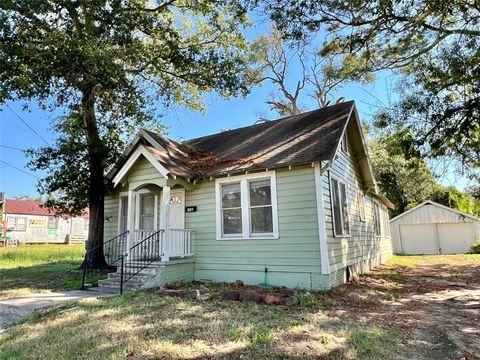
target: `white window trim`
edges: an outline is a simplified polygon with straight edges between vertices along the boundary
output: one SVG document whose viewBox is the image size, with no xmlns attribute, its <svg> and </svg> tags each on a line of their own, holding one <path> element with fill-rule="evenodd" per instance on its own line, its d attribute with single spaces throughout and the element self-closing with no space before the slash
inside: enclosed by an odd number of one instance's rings
<svg viewBox="0 0 480 360">
<path fill-rule="evenodd" d="M 367 221 L 366 216 L 365 194 L 363 191 L 359 190 L 357 192 L 357 202 L 359 214 L 359 221 L 364 223 Z M 362 205 L 361 203 L 360 205 L 360 197 L 361 199 L 362 197 L 363 207 L 363 219 L 361 215 L 362 213 L 360 208 Z"/>
<path fill-rule="evenodd" d="M 388 208 L 381 206 L 381 207 L 383 214 L 383 218 L 384 226 L 380 229 L 384 231 L 384 234 L 383 234 L 385 238 L 390 239 L 391 237 L 391 230 L 389 224 L 390 218 L 389 220 L 389 215 Z"/>
<path fill-rule="evenodd" d="M 28 222 L 29 224 L 28 218 L 27 216 L 23 216 L 11 215 L 12 216 L 7 216 L 7 222 L 11 219 L 15 219 L 14 230 L 10 230 L 10 231 L 17 232 L 26 232 L 28 228 Z M 16 229 L 18 224 L 18 219 L 23 219 L 24 221 L 24 229 L 20 230 L 18 230 Z M 7 226 L 8 228 L 8 225 Z"/>
<path fill-rule="evenodd" d="M 350 213 L 348 210 L 349 205 L 348 202 L 348 193 L 349 189 L 348 184 L 341 179 L 335 176 L 330 176 L 330 197 L 331 201 L 332 221 L 333 233 L 334 237 L 339 238 L 351 238 L 352 222 L 350 217 Z M 344 184 L 345 186 L 347 212 L 347 216 L 349 220 L 349 234 L 336 234 L 334 207 L 333 202 L 333 180 L 337 181 L 340 184 Z M 342 223 L 343 228 L 343 216 L 339 216 Z M 341 207 L 341 198 L 340 200 L 340 207 L 341 211 L 343 211 Z M 339 190 L 339 196 L 341 196 L 341 192 Z"/>
<path fill-rule="evenodd" d="M 120 222 L 122 211 L 122 197 L 127 197 L 127 209 L 128 207 L 128 192 L 121 192 L 119 193 L 118 204 L 118 216 L 117 231 L 117 235 L 120 235 L 121 233 L 121 220 Z M 127 211 L 127 213 L 127 220 L 128 222 L 128 217 L 129 215 Z"/>
<path fill-rule="evenodd" d="M 276 175 L 275 171 L 267 171 L 258 173 L 215 179 L 215 202 L 216 206 L 215 210 L 216 214 L 216 240 L 255 240 L 278 239 L 279 235 L 277 199 Z M 249 190 L 248 187 L 248 182 L 252 180 L 263 179 L 267 179 L 270 178 L 272 209 L 272 213 L 273 233 L 267 234 L 252 235 L 250 231 Z M 222 236 L 222 207 L 221 184 L 240 182 L 241 200 L 242 228 L 242 234 L 238 234 L 226 236 Z"/>
<path fill-rule="evenodd" d="M 375 238 L 381 238 L 382 236 L 383 231 L 382 229 L 381 208 L 381 204 L 377 201 L 374 199 L 372 199 L 372 212 L 373 216 L 374 234 Z M 378 214 L 378 221 L 380 229 L 380 234 L 378 234 L 376 233 L 375 224 L 375 216 L 376 218 L 375 211 L 375 205 L 377 205 L 379 209 Z"/>
<path fill-rule="evenodd" d="M 141 229 L 140 227 L 142 214 L 141 213 L 141 199 L 142 195 L 149 194 L 151 194 L 154 198 L 154 228 L 157 223 L 155 219 L 156 219 L 158 215 L 157 210 L 158 201 L 157 196 L 149 190 L 147 189 L 141 189 L 134 192 L 135 200 L 135 221 L 134 230 L 145 230 L 149 231 L 152 229 Z"/>
</svg>

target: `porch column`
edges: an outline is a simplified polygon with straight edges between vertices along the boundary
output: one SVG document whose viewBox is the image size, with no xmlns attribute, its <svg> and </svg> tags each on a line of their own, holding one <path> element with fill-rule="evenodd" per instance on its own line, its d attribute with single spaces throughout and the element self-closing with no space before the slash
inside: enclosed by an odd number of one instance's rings
<svg viewBox="0 0 480 360">
<path fill-rule="evenodd" d="M 128 232 L 127 241 L 127 249 L 125 250 L 129 250 L 133 245 L 134 233 L 134 192 L 130 190 L 129 192 L 128 190 L 127 212 L 127 228 Z"/>
<path fill-rule="evenodd" d="M 163 244 L 164 254 L 162 257 L 162 261 L 169 261 L 169 250 L 170 250 L 168 226 L 169 222 L 169 210 L 170 190 L 170 186 L 163 186 L 162 189 L 161 203 L 160 220 L 160 229 L 164 229 L 163 240 Z"/>
</svg>

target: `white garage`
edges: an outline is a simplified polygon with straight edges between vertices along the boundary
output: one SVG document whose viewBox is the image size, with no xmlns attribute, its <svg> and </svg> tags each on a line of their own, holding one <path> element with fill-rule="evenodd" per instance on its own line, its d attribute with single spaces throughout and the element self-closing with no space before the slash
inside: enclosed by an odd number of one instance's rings
<svg viewBox="0 0 480 360">
<path fill-rule="evenodd" d="M 475 242 L 480 241 L 480 219 L 458 211 L 432 201 L 427 201 L 414 208 L 390 220 L 393 249 L 395 253 L 412 254 L 444 254 L 467 253 Z"/>
</svg>

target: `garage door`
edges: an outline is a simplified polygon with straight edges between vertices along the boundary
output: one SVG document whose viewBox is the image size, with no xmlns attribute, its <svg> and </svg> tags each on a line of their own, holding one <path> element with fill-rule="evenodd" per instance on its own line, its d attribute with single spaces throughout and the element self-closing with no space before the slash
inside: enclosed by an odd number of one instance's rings
<svg viewBox="0 0 480 360">
<path fill-rule="evenodd" d="M 435 231 L 435 224 L 405 224 L 400 226 L 400 234 L 402 246 L 402 252 L 406 254 L 439 254 L 438 249 Z"/>
<path fill-rule="evenodd" d="M 445 223 L 441 224 L 437 224 L 437 228 L 438 232 L 440 248 L 441 248 L 441 253 L 446 254 L 465 253 L 469 251 L 471 246 L 474 242 L 474 227 L 472 223 Z"/>
</svg>

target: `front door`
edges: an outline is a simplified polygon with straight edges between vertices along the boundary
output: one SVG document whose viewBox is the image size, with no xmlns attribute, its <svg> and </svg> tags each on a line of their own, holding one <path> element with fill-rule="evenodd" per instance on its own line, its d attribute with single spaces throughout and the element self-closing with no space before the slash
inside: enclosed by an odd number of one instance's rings
<svg viewBox="0 0 480 360">
<path fill-rule="evenodd" d="M 184 210 L 185 190 L 183 189 L 172 189 L 170 194 L 169 207 L 169 220 L 168 229 L 184 229 L 185 223 L 185 214 Z"/>
</svg>

